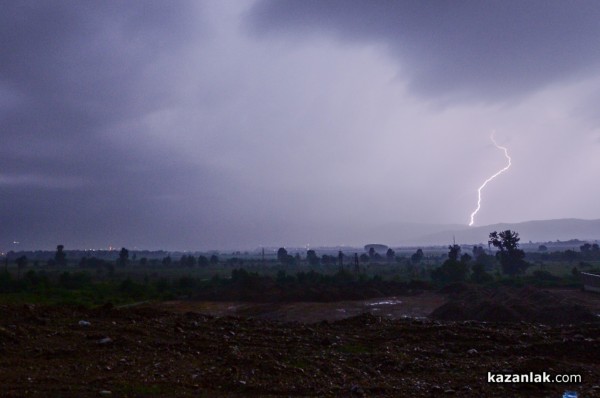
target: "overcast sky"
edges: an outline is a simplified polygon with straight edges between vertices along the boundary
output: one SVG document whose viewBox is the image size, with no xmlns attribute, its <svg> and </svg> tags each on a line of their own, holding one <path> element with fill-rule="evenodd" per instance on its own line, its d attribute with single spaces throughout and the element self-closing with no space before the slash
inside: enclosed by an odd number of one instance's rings
<svg viewBox="0 0 600 398">
<path fill-rule="evenodd" d="M 506 159 L 490 140 L 491 131 L 512 157 L 512 167 L 487 186 L 474 225 L 555 218 L 600 219 L 600 1 L 355 1 L 349 0 L 167 1 L 7 1 L 0 4 L 0 250 L 51 248 L 62 242 L 68 248 L 128 247 L 201 250 L 289 245 L 363 244 L 371 241 L 370 231 L 403 223 L 467 224 L 477 204 L 477 189 L 485 179 L 506 165 Z M 396 243 L 393 235 L 385 243 Z"/>
</svg>

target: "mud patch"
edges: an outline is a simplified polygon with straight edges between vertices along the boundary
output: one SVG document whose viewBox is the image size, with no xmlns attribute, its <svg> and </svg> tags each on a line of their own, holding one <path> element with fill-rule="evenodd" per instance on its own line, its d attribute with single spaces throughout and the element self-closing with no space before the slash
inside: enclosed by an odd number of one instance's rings
<svg viewBox="0 0 600 398">
<path fill-rule="evenodd" d="M 415 295 L 398 297 L 396 296 L 366 300 L 330 302 L 263 303 L 188 301 L 174 301 L 157 304 L 161 308 L 171 311 L 182 312 L 192 311 L 217 316 L 234 316 L 290 322 L 296 322 L 311 323 L 325 321 L 335 321 L 367 313 L 391 319 L 420 318 L 426 317 L 436 308 L 443 304 L 447 300 L 444 295 L 432 292 L 425 292 Z"/>
</svg>

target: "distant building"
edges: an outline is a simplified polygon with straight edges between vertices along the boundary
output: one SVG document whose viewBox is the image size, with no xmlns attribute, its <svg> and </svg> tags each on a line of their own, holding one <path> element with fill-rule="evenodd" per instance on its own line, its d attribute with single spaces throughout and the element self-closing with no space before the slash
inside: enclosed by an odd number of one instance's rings
<svg viewBox="0 0 600 398">
<path fill-rule="evenodd" d="M 369 252 L 372 247 L 374 249 L 376 253 L 383 255 L 385 254 L 388 249 L 388 246 L 383 244 L 368 244 L 364 246 L 364 248 L 365 252 Z"/>
<path fill-rule="evenodd" d="M 580 274 L 582 282 L 583 282 L 584 290 L 587 291 L 599 292 L 600 294 L 600 275 L 599 275 L 588 273 L 581 272 Z"/>
</svg>

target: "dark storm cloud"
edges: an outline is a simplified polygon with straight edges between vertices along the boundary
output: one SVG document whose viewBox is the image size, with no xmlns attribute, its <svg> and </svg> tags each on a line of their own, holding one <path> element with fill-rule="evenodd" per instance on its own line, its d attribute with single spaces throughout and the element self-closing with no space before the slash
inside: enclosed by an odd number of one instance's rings
<svg viewBox="0 0 600 398">
<path fill-rule="evenodd" d="M 28 246 L 47 247 L 49 242 L 66 241 L 81 245 L 115 241 L 125 242 L 134 241 L 141 245 L 157 246 L 162 232 L 170 232 L 163 204 L 158 199 L 162 193 L 181 189 L 181 180 L 192 173 L 200 181 L 217 178 L 201 167 L 168 160 L 174 153 L 149 151 L 142 145 L 119 146 L 111 138 L 115 133 L 128 133 L 118 126 L 159 108 L 171 100 L 168 83 L 173 76 L 160 74 L 151 68 L 163 59 L 173 58 L 182 47 L 200 38 L 204 23 L 193 3 L 153 1 L 135 2 L 109 1 L 90 2 L 70 1 L 3 1 L 0 6 L 0 121 L 1 125 L 0 180 L 2 243 L 18 239 Z M 196 192 L 189 195 L 198 199 Z"/>
<path fill-rule="evenodd" d="M 191 32 L 192 21 L 187 17 L 185 3 L 179 3 L 177 8 L 160 1 L 134 2 L 120 2 L 116 1 L 94 2 L 63 1 L 55 2 L 8 2 L 3 2 L 0 20 L 1 53 L 0 68 L 0 87 L 9 89 L 16 94 L 21 109 L 3 117 L 3 123 L 8 131 L 15 130 L 14 124 L 28 123 L 26 131 L 33 135 L 43 131 L 44 135 L 65 134 L 65 119 L 74 135 L 90 132 L 89 125 L 99 128 L 98 122 L 111 123 L 135 110 L 139 111 L 153 105 L 153 98 L 137 87 L 146 67 L 152 60 L 181 46 Z"/>
<path fill-rule="evenodd" d="M 371 41 L 384 44 L 399 61 L 401 73 L 410 79 L 410 86 L 414 93 L 439 98 L 449 94 L 453 100 L 470 100 L 474 98 L 489 100 L 513 98 L 541 88 L 551 83 L 574 79 L 594 73 L 600 63 L 600 3 L 596 1 L 462 1 L 458 2 L 438 1 L 303 0 L 295 1 L 262 0 L 250 11 L 250 26 L 254 32 L 276 36 L 292 33 L 308 36 L 317 33 L 332 34 L 344 41 L 359 42 Z"/>
</svg>

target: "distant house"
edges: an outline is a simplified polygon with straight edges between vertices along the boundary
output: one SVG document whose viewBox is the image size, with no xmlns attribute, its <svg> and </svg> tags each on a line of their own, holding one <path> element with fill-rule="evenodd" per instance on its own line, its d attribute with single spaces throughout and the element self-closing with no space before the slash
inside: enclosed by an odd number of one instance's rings
<svg viewBox="0 0 600 398">
<path fill-rule="evenodd" d="M 582 282 L 583 282 L 584 290 L 587 291 L 599 292 L 600 294 L 600 275 L 599 275 L 588 273 L 581 272 L 580 274 Z"/>
<path fill-rule="evenodd" d="M 388 249 L 389 248 L 387 245 L 381 244 L 368 244 L 364 246 L 364 248 L 365 252 L 369 252 L 372 247 L 374 249 L 376 253 L 384 255 Z"/>
</svg>

